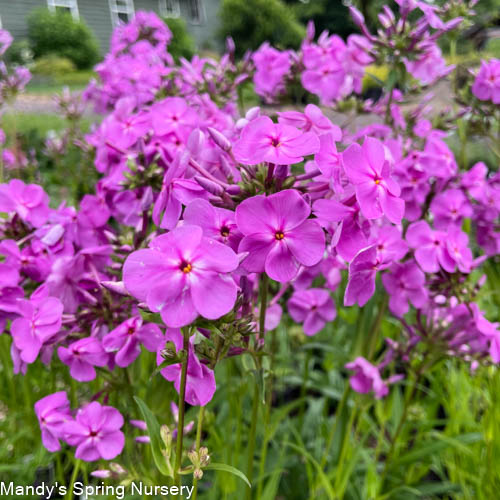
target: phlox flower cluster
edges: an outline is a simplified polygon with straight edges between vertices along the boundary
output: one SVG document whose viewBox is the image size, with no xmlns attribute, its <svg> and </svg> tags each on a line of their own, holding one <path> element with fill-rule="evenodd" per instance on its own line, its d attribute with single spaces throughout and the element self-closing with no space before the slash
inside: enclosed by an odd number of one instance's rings
<svg viewBox="0 0 500 500">
<path fill-rule="evenodd" d="M 13 40 L 10 33 L 0 28 L 0 120 L 5 110 L 6 105 L 14 99 L 18 93 L 22 92 L 31 78 L 31 73 L 25 66 L 16 66 L 12 68 L 8 68 L 4 61 L 1 59 L 7 50 L 11 45 Z M 21 168 L 27 165 L 26 155 L 16 147 L 10 148 L 6 148 L 6 134 L 0 126 L 0 169 L 8 169 Z"/>
</svg>

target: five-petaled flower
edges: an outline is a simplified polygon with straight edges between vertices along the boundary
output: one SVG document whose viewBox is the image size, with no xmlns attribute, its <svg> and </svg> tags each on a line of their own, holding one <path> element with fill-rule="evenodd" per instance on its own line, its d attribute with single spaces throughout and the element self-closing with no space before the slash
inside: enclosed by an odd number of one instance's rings
<svg viewBox="0 0 500 500">
<path fill-rule="evenodd" d="M 250 252 L 241 265 L 249 272 L 266 272 L 272 279 L 282 282 L 290 281 L 297 275 L 300 265 L 312 266 L 318 263 L 323 256 L 325 245 L 325 237 L 322 229 L 316 221 L 308 219 L 311 209 L 300 194 L 294 190 L 285 190 L 269 196 L 258 195 L 244 201 L 236 208 L 236 220 L 238 227 L 244 236 L 239 246 L 239 252 Z"/>
</svg>

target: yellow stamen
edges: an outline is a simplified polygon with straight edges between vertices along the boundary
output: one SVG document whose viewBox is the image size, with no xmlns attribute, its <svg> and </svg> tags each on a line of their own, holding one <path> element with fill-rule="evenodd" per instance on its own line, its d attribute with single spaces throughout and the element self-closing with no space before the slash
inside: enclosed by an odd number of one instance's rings
<svg viewBox="0 0 500 500">
<path fill-rule="evenodd" d="M 192 271 L 192 265 L 189 263 L 187 263 L 183 268 L 182 266 L 182 271 L 187 274 L 188 273 Z"/>
<path fill-rule="evenodd" d="M 276 240 L 280 240 L 284 239 L 284 235 L 285 236 L 283 232 L 279 231 L 280 232 L 276 232 L 275 235 Z"/>
</svg>

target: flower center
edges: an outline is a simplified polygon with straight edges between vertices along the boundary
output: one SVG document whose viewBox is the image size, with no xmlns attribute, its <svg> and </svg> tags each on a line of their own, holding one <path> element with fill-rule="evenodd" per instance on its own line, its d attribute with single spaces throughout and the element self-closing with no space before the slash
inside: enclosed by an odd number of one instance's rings
<svg viewBox="0 0 500 500">
<path fill-rule="evenodd" d="M 280 240 L 284 239 L 285 236 L 283 232 L 281 231 L 279 231 L 275 233 L 275 238 L 276 240 Z"/>
<path fill-rule="evenodd" d="M 226 226 L 222 226 L 220 230 L 221 235 L 224 237 L 228 237 L 230 233 L 230 229 Z"/>
<path fill-rule="evenodd" d="M 182 261 L 179 267 L 182 271 L 183 272 L 186 274 L 190 273 L 192 270 L 192 264 L 186 261 Z"/>
<path fill-rule="evenodd" d="M 379 178 L 375 178 L 374 182 L 375 182 L 376 185 L 379 185 L 381 181 L 381 179 Z"/>
<path fill-rule="evenodd" d="M 281 144 L 280 140 L 278 139 L 280 138 L 272 138 L 271 141 L 271 145 L 274 147 L 279 147 Z"/>
</svg>

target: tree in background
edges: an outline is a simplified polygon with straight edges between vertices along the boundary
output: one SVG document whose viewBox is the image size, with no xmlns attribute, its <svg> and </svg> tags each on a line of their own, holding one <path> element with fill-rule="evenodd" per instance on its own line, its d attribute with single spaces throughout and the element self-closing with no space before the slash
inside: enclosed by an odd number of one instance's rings
<svg viewBox="0 0 500 500">
<path fill-rule="evenodd" d="M 44 8 L 33 11 L 28 18 L 28 35 L 32 51 L 35 58 L 50 55 L 54 55 L 69 59 L 79 69 L 87 69 L 92 67 L 100 58 L 98 43 L 94 35 L 90 29 L 84 22 L 73 19 L 70 13 L 61 11 L 51 12 Z"/>
<path fill-rule="evenodd" d="M 168 48 L 168 52 L 173 56 L 176 61 L 181 57 L 188 59 L 192 58 L 196 49 L 194 40 L 187 30 L 185 21 L 181 18 L 165 18 L 163 19 L 172 33 L 172 38 L 169 43 Z"/>
<path fill-rule="evenodd" d="M 309 20 L 313 20 L 318 34 L 325 30 L 337 34 L 345 39 L 351 33 L 358 31 L 351 19 L 346 2 L 339 0 L 285 0 L 287 4 L 291 6 L 295 13 L 299 21 L 305 25 Z"/>
<path fill-rule="evenodd" d="M 220 16 L 221 27 L 219 33 L 222 39 L 231 36 L 236 43 L 236 53 L 239 57 L 244 54 L 246 50 L 256 50 L 264 41 L 268 41 L 273 45 L 279 48 L 298 48 L 305 34 L 305 27 L 297 19 L 294 10 L 280 0 L 223 0 L 221 5 Z"/>
</svg>

